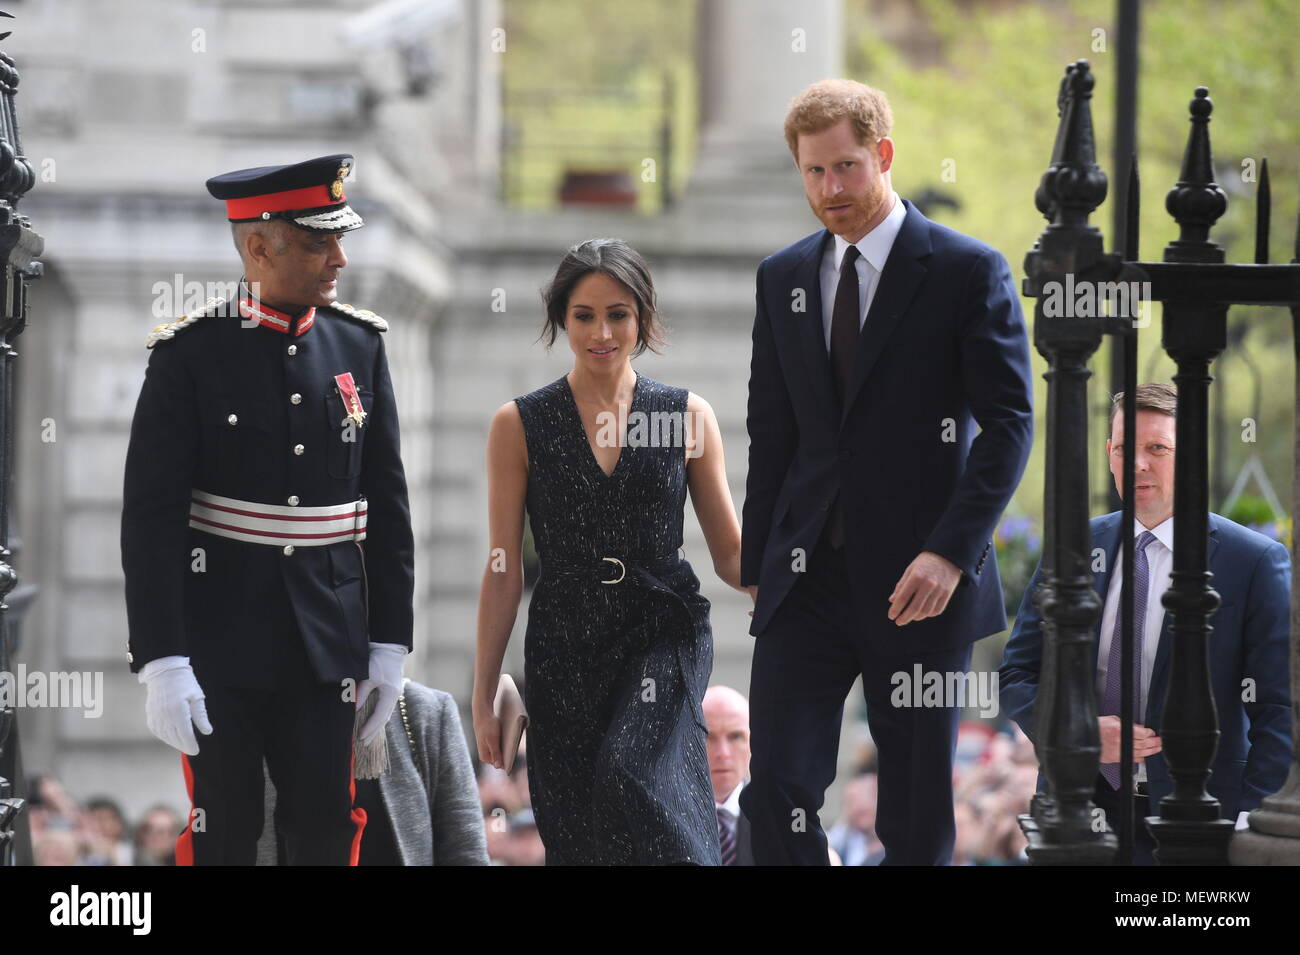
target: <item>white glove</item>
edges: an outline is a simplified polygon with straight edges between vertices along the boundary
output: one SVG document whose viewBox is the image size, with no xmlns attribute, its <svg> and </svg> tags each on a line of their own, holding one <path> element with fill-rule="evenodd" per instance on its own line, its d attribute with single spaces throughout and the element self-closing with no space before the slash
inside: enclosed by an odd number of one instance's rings
<svg viewBox="0 0 1300 955">
<path fill-rule="evenodd" d="M 157 738 L 187 755 L 198 755 L 199 748 L 194 731 L 195 725 L 203 735 L 210 735 L 213 731 L 206 712 L 205 697 L 190 665 L 188 656 L 167 656 L 150 661 L 140 671 L 139 680 L 147 686 L 146 716 L 148 728 Z"/>
<path fill-rule="evenodd" d="M 379 695 L 374 711 L 359 730 L 359 740 L 364 746 L 378 733 L 382 731 L 393 711 L 402 690 L 402 670 L 408 650 L 404 645 L 370 643 L 369 677 L 361 682 L 358 688 L 357 709 L 362 706 L 372 691 L 377 691 Z"/>
</svg>

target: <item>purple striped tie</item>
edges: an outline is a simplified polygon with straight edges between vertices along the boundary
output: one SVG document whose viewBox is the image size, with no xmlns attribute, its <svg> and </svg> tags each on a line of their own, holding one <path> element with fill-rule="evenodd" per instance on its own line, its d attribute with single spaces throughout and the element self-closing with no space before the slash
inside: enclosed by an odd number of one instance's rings
<svg viewBox="0 0 1300 955">
<path fill-rule="evenodd" d="M 730 827 L 729 820 L 729 813 L 719 807 L 716 811 L 718 820 L 721 855 L 721 863 L 725 866 L 734 866 L 736 863 L 737 849 L 735 837 Z"/>
<path fill-rule="evenodd" d="M 1134 722 L 1138 723 L 1143 712 L 1141 704 L 1141 677 L 1143 666 L 1144 635 L 1149 586 L 1149 565 L 1145 548 L 1156 538 L 1150 531 L 1144 531 L 1135 541 L 1133 602 L 1134 606 Z M 1108 657 L 1108 667 L 1100 715 L 1121 715 L 1121 649 L 1122 613 L 1117 612 Z M 1101 772 L 1112 788 L 1118 790 L 1120 782 L 1120 763 L 1101 763 Z"/>
</svg>

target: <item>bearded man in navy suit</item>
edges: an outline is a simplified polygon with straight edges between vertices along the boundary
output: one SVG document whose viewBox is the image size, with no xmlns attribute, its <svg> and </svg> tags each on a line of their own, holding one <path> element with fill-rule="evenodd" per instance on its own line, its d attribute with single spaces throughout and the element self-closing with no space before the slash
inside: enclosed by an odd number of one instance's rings
<svg viewBox="0 0 1300 955">
<path fill-rule="evenodd" d="M 1210 618 L 1209 675 L 1221 735 L 1207 786 L 1225 818 L 1236 818 L 1281 788 L 1291 763 L 1289 661 L 1291 559 L 1283 544 L 1211 512 L 1208 521 L 1207 565 L 1221 605 Z M 1135 660 L 1138 716 L 1134 717 L 1135 795 L 1134 863 L 1154 865 L 1154 840 L 1140 819 L 1157 813 L 1160 800 L 1173 789 L 1158 733 L 1169 680 L 1172 617 L 1160 603 L 1172 570 L 1176 391 L 1165 383 L 1148 383 L 1136 389 L 1136 440 L 1125 440 L 1121 393 L 1113 402 L 1107 453 L 1117 490 L 1122 493 L 1122 466 L 1128 445 L 1135 446 Z M 1102 559 L 1094 574 L 1094 588 L 1104 605 L 1092 662 L 1099 700 L 1100 767 L 1093 799 L 1116 829 L 1121 731 L 1117 691 L 1118 652 L 1121 511 L 1091 520 L 1092 549 Z M 1032 740 L 1035 736 L 1035 708 L 1042 658 L 1042 617 L 1032 597 L 1042 578 L 1041 562 L 1025 594 L 1005 651 L 1000 676 L 1001 707 Z"/>
<path fill-rule="evenodd" d="M 966 673 L 974 640 L 1005 630 L 1006 621 L 991 535 L 1026 466 L 1032 438 L 1032 390 L 1026 329 L 1008 264 L 993 248 L 928 220 L 891 189 L 892 117 L 883 93 L 851 80 L 828 80 L 810 86 L 790 105 L 784 131 L 811 208 L 826 227 L 765 259 L 759 267 L 748 404 L 749 468 L 743 513 L 742 582 L 755 598 L 751 687 L 751 779 L 739 801 L 751 823 L 755 863 L 826 865 L 829 853 L 817 813 L 835 773 L 844 699 L 861 674 L 869 724 L 879 757 L 878 835 L 886 848 L 885 864 L 948 864 L 954 839 L 951 775 L 959 707 L 945 698 L 938 706 L 913 705 L 920 694 L 894 692 L 919 666 L 924 674 Z"/>
</svg>

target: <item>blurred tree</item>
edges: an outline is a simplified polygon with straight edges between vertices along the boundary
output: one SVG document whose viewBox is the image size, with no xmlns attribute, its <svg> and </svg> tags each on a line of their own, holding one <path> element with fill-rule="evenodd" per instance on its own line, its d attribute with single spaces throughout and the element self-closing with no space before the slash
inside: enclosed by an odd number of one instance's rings
<svg viewBox="0 0 1300 955">
<path fill-rule="evenodd" d="M 637 193 L 637 210 L 647 214 L 661 209 L 665 180 L 675 195 L 684 184 L 695 147 L 696 97 L 694 59 L 696 0 L 666 0 L 645 4 L 613 4 L 579 0 L 507 0 L 503 100 L 507 138 L 503 169 L 506 202 L 522 208 L 545 209 L 555 207 L 566 171 L 616 170 L 625 172 Z M 665 128 L 670 129 L 668 156 L 664 156 Z"/>
<path fill-rule="evenodd" d="M 1092 104 L 1101 164 L 1115 186 L 1110 150 L 1116 81 L 1114 3 L 1082 2 L 978 4 L 923 0 L 910 14 L 908 43 L 899 41 L 898 2 L 853 0 L 846 9 L 848 75 L 886 91 L 895 114 L 895 188 L 904 196 L 934 187 L 957 198 L 960 209 L 933 208 L 937 220 L 990 243 L 1006 256 L 1018 281 L 1023 276 L 1022 259 L 1046 224 L 1033 205 L 1033 192 L 1049 160 L 1057 124 L 1055 96 L 1066 62 L 1088 58 L 1098 79 Z M 1142 189 L 1142 258 L 1157 260 L 1178 229 L 1164 208 L 1164 195 L 1175 183 L 1188 129 L 1187 105 L 1197 84 L 1207 86 L 1215 105 L 1211 130 L 1217 177 L 1230 206 L 1211 234 L 1234 262 L 1253 262 L 1255 166 L 1267 155 L 1272 176 L 1273 210 L 1271 241 L 1273 261 L 1290 261 L 1298 204 L 1300 118 L 1295 106 L 1300 80 L 1294 43 L 1300 34 L 1300 6 L 1287 0 L 1153 0 L 1142 5 L 1139 56 L 1138 146 Z M 1289 383 L 1263 391 L 1262 407 L 1254 408 L 1253 376 L 1231 354 L 1215 363 L 1216 392 L 1225 403 L 1228 484 L 1254 449 L 1279 493 L 1289 500 L 1293 414 L 1291 328 L 1285 309 L 1234 309 L 1232 320 L 1250 323 L 1243 346 L 1265 382 Z M 1111 480 L 1104 455 L 1108 400 L 1104 349 L 1093 360 L 1094 433 L 1090 447 L 1095 513 L 1101 513 Z M 1012 508 L 1018 514 L 1041 515 L 1046 384 L 1038 377 L 1036 384 L 1037 430 L 1034 451 Z M 1159 307 L 1140 339 L 1139 380 L 1171 380 L 1174 367 L 1160 348 Z M 1108 250 L 1117 244 L 1110 232 L 1112 193 L 1090 220 L 1105 232 Z M 1047 366 L 1034 350 L 1036 376 Z M 1238 427 L 1243 417 L 1255 419 L 1256 428 Z M 1025 300 L 1026 318 L 1032 322 L 1031 300 Z"/>
</svg>

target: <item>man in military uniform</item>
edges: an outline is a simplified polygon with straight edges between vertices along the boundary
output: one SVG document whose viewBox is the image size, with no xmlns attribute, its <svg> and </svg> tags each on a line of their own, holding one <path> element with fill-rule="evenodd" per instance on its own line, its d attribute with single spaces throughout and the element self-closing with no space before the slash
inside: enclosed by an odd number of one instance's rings
<svg viewBox="0 0 1300 955">
<path fill-rule="evenodd" d="M 152 350 L 133 422 L 125 472 L 122 548 L 130 636 L 128 660 L 148 688 L 147 719 L 152 733 L 181 751 L 192 819 L 177 843 L 177 864 L 253 864 L 263 818 L 263 758 L 279 794 L 277 822 L 291 864 L 356 864 L 366 813 L 353 807 L 353 734 L 356 711 L 372 692 L 379 702 L 358 731 L 362 745 L 380 736 L 401 688 L 402 663 L 412 644 L 413 544 L 395 404 L 378 315 L 336 303 L 335 281 L 346 263 L 341 234 L 363 225 L 342 191 L 352 156 L 333 155 L 288 166 L 245 169 L 207 180 L 208 192 L 225 203 L 245 272 L 233 301 L 211 300 L 206 308 L 153 330 L 146 343 Z"/>
</svg>

